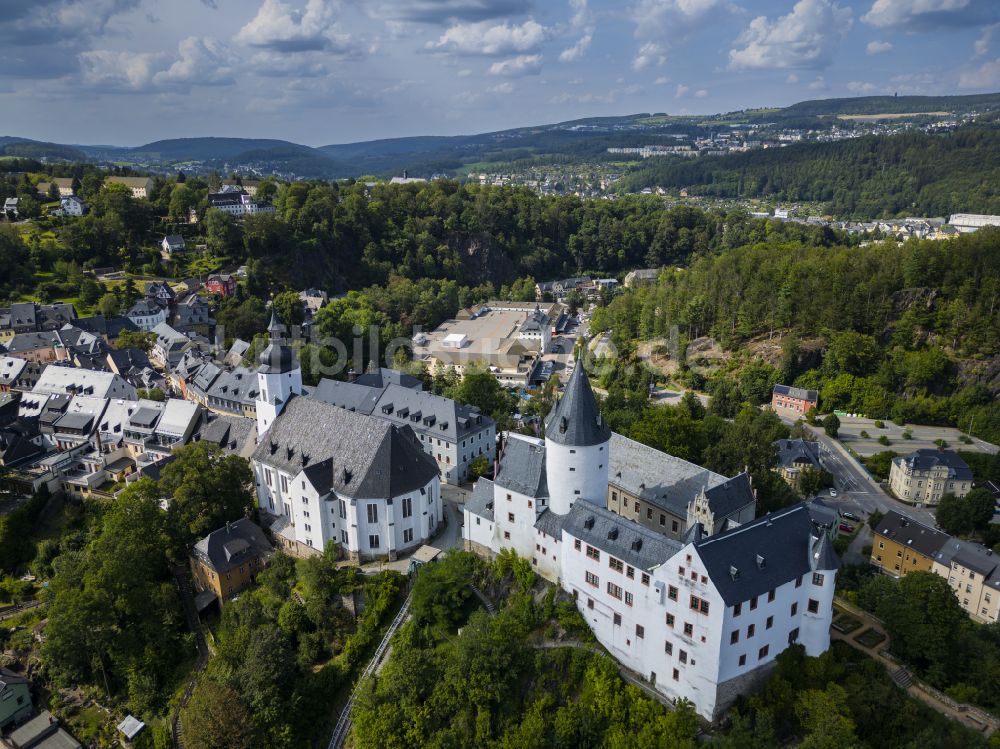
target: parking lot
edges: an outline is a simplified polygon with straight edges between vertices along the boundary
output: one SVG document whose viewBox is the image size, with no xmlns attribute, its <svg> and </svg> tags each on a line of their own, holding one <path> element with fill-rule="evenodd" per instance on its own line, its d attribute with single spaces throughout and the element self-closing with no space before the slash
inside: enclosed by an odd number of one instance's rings
<svg viewBox="0 0 1000 749">
<path fill-rule="evenodd" d="M 860 456 L 867 457 L 879 452 L 889 450 L 901 453 L 908 453 L 921 448 L 934 449 L 938 447 L 934 440 L 944 440 L 948 449 L 994 453 L 998 451 L 998 446 L 975 438 L 968 444 L 960 440 L 962 433 L 957 428 L 947 427 L 909 425 L 903 427 L 886 420 L 883 428 L 875 427 L 875 420 L 859 417 L 841 416 L 838 437 L 842 444 L 851 449 Z M 891 444 L 885 445 L 878 441 L 881 436 L 885 436 Z M 905 429 L 910 431 L 912 438 L 907 440 L 903 435 Z M 867 433 L 867 437 L 861 435 L 862 430 Z"/>
</svg>

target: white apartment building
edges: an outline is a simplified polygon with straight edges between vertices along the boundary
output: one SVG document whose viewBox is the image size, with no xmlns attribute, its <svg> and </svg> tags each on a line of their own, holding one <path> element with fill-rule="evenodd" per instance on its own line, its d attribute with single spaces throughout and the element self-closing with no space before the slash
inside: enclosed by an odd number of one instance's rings
<svg viewBox="0 0 1000 749">
<path fill-rule="evenodd" d="M 958 497 L 965 497 L 973 487 L 973 477 L 971 469 L 956 453 L 947 450 L 931 449 L 920 449 L 910 454 L 894 458 L 890 467 L 889 485 L 893 494 L 901 500 L 918 506 L 929 505 L 937 505 L 944 494 L 952 494 Z"/>
<path fill-rule="evenodd" d="M 814 528 L 806 505 L 799 505 L 741 524 L 719 524 L 711 536 L 698 517 L 707 507 L 692 513 L 693 522 L 682 538 L 670 538 L 606 508 L 612 434 L 602 420 L 583 368 L 579 365 L 547 420 L 545 440 L 511 435 L 500 457 L 496 480 L 480 479 L 466 505 L 463 532 L 467 548 L 489 555 L 508 548 L 531 560 L 537 572 L 572 595 L 598 640 L 621 662 L 671 699 L 690 699 L 699 714 L 713 720 L 737 698 L 766 676 L 776 656 L 790 644 L 799 641 L 813 657 L 829 648 L 829 631 L 838 561 L 827 534 Z M 691 503 L 697 504 L 700 493 L 692 491 Z"/>
</svg>

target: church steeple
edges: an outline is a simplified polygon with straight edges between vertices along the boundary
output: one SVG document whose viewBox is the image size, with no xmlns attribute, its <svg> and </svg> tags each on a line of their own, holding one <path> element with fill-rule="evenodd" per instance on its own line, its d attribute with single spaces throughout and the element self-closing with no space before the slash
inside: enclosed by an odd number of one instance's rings
<svg viewBox="0 0 1000 749">
<path fill-rule="evenodd" d="M 272 305 L 272 313 L 268 329 L 269 344 L 259 356 L 259 366 L 257 370 L 259 391 L 256 406 L 258 426 L 258 438 L 261 438 L 280 414 L 291 397 L 302 393 L 302 373 L 293 351 L 284 341 L 285 328 Z"/>
</svg>

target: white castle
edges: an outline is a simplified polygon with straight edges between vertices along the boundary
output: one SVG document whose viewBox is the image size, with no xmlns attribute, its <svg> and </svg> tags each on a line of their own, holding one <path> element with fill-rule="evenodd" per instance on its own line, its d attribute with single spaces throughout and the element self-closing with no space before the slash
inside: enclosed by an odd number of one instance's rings
<svg viewBox="0 0 1000 749">
<path fill-rule="evenodd" d="M 545 422 L 545 440 L 509 434 L 494 480 L 480 479 L 464 511 L 465 548 L 490 555 L 507 548 L 530 560 L 538 573 L 571 594 L 603 647 L 671 700 L 688 699 L 703 717 L 715 720 L 736 698 L 766 676 L 776 656 L 792 643 L 801 643 L 809 656 L 818 656 L 829 648 L 835 581 L 839 563 L 827 533 L 814 527 L 804 503 L 741 524 L 734 514 L 722 523 L 710 507 L 713 492 L 730 493 L 734 485 L 750 486 L 746 475 L 727 481 L 719 476 L 713 486 L 692 487 L 686 477 L 664 488 L 662 466 L 678 463 L 676 458 L 647 449 L 638 487 L 658 485 L 658 498 L 687 491 L 687 528 L 671 537 L 669 528 L 655 531 L 654 506 L 644 507 L 649 522 L 643 522 L 638 499 L 635 503 L 636 522 L 619 504 L 619 468 L 609 483 L 609 470 L 622 462 L 610 453 L 632 442 L 612 433 L 603 421 L 582 363 L 576 367 L 563 395 Z M 659 525 L 665 526 L 667 503 Z"/>
</svg>

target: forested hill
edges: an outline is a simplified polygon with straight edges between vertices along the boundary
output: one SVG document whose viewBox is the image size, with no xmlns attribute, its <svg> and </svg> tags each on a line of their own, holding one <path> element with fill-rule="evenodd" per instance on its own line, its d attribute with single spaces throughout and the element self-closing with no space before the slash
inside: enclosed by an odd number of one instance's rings
<svg viewBox="0 0 1000 749">
<path fill-rule="evenodd" d="M 622 180 L 622 191 L 638 191 L 645 187 L 686 188 L 691 195 L 732 198 L 772 198 L 779 201 L 824 202 L 835 216 L 857 218 L 893 217 L 901 214 L 939 216 L 962 212 L 1000 214 L 1000 131 L 971 129 L 940 135 L 915 133 L 893 136 L 872 136 L 830 143 L 802 143 L 783 148 L 756 150 L 732 155 L 685 160 L 675 159 L 652 159 Z"/>
<path fill-rule="evenodd" d="M 797 116 L 903 114 L 942 111 L 952 111 L 971 108 L 994 109 L 1000 107 L 1000 93 L 987 94 L 960 96 L 876 96 L 810 100 L 797 103 L 783 109 L 780 114 L 790 117 Z"/>
</svg>

